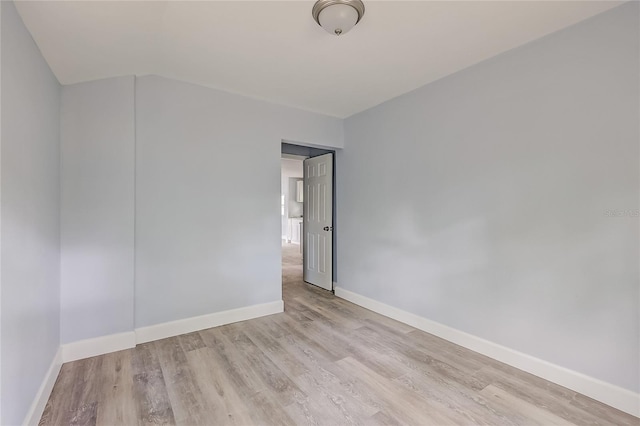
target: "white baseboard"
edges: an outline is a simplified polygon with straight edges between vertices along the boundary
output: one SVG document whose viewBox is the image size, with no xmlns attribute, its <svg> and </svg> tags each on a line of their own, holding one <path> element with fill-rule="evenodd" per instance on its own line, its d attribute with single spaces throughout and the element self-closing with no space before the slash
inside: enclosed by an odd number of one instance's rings
<svg viewBox="0 0 640 426">
<path fill-rule="evenodd" d="M 136 346 L 136 336 L 134 332 L 124 332 L 95 338 L 87 339 L 66 344 L 61 345 L 62 357 L 62 362 L 68 362 L 132 348 Z"/>
<path fill-rule="evenodd" d="M 138 344 L 209 328 L 283 312 L 284 308 L 283 300 L 239 308 L 190 318 L 139 328 L 134 331 L 115 334 L 88 339 L 61 345 L 61 362 L 68 362 L 131 348 Z"/>
<path fill-rule="evenodd" d="M 527 372 L 580 393 L 632 415 L 640 417 L 640 395 L 631 391 L 589 376 L 551 363 L 447 326 L 341 288 L 336 286 L 335 295 L 370 310 L 414 327 Z"/>
<path fill-rule="evenodd" d="M 135 329 L 136 343 L 143 343 L 214 327 L 255 318 L 268 315 L 280 313 L 284 311 L 284 304 L 282 300 L 278 300 L 273 302 L 249 306 L 205 315 L 174 321 Z"/>
<path fill-rule="evenodd" d="M 140 328 L 134 331 L 103 336 L 79 341 L 61 345 L 56 354 L 49 368 L 23 423 L 24 426 L 38 425 L 60 370 L 63 363 L 105 354 L 135 347 L 138 344 L 200 330 L 278 313 L 284 312 L 284 305 L 283 300 L 224 311 L 206 315 Z"/>
<path fill-rule="evenodd" d="M 23 423 L 24 426 L 35 426 L 39 423 L 57 378 L 63 362 L 62 359 L 62 351 L 60 347 L 55 355 L 47 372 L 28 411 Z"/>
</svg>

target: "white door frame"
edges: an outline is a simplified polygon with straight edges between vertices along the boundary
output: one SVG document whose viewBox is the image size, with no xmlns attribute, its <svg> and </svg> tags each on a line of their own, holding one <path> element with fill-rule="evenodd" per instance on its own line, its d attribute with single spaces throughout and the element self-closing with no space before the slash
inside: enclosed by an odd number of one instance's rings
<svg viewBox="0 0 640 426">
<path fill-rule="evenodd" d="M 333 199 L 332 222 L 333 226 L 332 245 L 332 254 L 335 259 L 336 245 L 336 220 L 335 213 L 336 209 L 335 205 L 336 201 L 336 153 L 339 148 L 328 146 L 312 145 L 294 141 L 281 139 L 281 144 L 295 145 L 300 147 L 320 150 L 326 153 L 333 153 Z M 281 149 L 281 158 L 298 159 L 303 160 L 310 157 L 306 155 L 289 154 L 282 152 L 282 147 Z M 332 293 L 335 289 L 335 275 L 334 277 L 335 265 L 333 261 L 331 274 L 332 278 Z M 304 254 L 303 256 L 303 263 L 304 261 Z M 280 261 L 282 263 L 282 256 Z"/>
</svg>

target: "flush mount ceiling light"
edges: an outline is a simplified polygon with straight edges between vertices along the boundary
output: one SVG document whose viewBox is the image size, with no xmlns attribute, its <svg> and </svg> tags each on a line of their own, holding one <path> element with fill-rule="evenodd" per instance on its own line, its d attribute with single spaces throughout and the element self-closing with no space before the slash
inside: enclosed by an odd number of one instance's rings
<svg viewBox="0 0 640 426">
<path fill-rule="evenodd" d="M 360 0 L 319 0 L 313 5 L 312 14 L 315 21 L 330 34 L 341 35 L 346 33 L 356 25 L 363 17 L 365 10 L 364 3 Z"/>
</svg>

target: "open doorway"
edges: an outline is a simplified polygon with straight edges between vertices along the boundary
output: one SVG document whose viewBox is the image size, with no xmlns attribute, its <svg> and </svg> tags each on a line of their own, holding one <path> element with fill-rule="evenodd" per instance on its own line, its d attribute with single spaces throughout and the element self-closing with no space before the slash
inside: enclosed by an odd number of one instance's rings
<svg viewBox="0 0 640 426">
<path fill-rule="evenodd" d="M 286 309 L 292 307 L 292 301 L 307 289 L 303 279 L 303 222 L 304 190 L 300 185 L 303 181 L 303 160 L 308 157 L 288 154 L 282 154 L 281 163 L 281 194 L 282 244 L 282 293 Z"/>
<path fill-rule="evenodd" d="M 304 197 L 303 180 L 303 161 L 306 157 L 283 154 L 281 161 L 281 207 L 282 229 L 282 236 L 283 244 L 291 244 L 299 246 L 301 254 L 302 233 L 301 226 L 303 218 Z"/>
<path fill-rule="evenodd" d="M 334 172 L 334 151 L 284 143 L 282 147 L 281 170 L 282 263 L 283 279 L 283 299 L 287 299 L 287 295 L 308 288 L 321 289 L 333 291 L 335 247 L 334 226 L 335 209 Z M 318 219 L 322 216 L 323 222 Z"/>
</svg>

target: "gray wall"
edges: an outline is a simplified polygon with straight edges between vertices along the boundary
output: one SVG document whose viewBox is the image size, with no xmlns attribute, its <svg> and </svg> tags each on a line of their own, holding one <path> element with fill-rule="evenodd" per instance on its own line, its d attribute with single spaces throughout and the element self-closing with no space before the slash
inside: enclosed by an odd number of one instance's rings
<svg viewBox="0 0 640 426">
<path fill-rule="evenodd" d="M 168 79 L 150 76 L 136 79 L 136 267 L 135 310 L 137 327 L 144 326 L 281 299 L 280 143 L 283 138 L 333 146 L 343 146 L 342 120 L 275 105 Z"/>
<path fill-rule="evenodd" d="M 2 67 L 1 90 L 1 191 L 2 245 L 1 264 L 1 353 L 1 425 L 21 424 L 58 349 L 60 312 L 59 295 L 59 113 L 60 87 L 22 23 L 13 3 L 2 1 L 1 6 L 1 56 Z"/>
<path fill-rule="evenodd" d="M 491 59 L 345 120 L 346 149 L 338 151 L 339 286 L 357 293 L 503 345 L 637 392 L 639 387 L 639 225 L 637 216 L 608 217 L 607 210 L 639 208 L 639 57 L 638 2 L 634 2 Z"/>
<path fill-rule="evenodd" d="M 61 189 L 61 305 L 62 309 L 61 330 L 62 343 L 133 330 L 134 258 L 134 77 L 121 77 L 63 87 L 61 113 L 61 162 L 62 166 Z"/>
<path fill-rule="evenodd" d="M 281 299 L 280 258 L 280 142 L 286 138 L 338 146 L 343 144 L 342 120 L 283 107 L 164 78 L 151 76 L 139 78 L 121 77 L 63 87 L 62 104 L 62 343 L 127 331 L 140 327 Z"/>
</svg>

